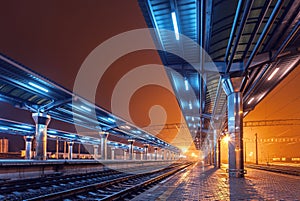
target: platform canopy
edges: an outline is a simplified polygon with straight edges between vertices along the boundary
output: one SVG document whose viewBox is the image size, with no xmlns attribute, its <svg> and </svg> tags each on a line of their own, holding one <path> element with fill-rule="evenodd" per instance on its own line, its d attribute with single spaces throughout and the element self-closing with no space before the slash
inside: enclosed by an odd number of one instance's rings
<svg viewBox="0 0 300 201">
<path fill-rule="evenodd" d="M 179 149 L 141 129 L 114 115 L 100 107 L 77 95 L 42 76 L 34 72 L 28 68 L 3 55 L 0 55 L 0 101 L 8 103 L 17 108 L 28 110 L 34 113 L 40 112 L 49 114 L 51 118 L 78 126 L 81 132 L 75 133 L 71 133 L 63 131 L 53 130 L 48 130 L 48 135 L 74 141 L 78 141 L 91 144 L 99 144 L 100 133 L 107 132 L 111 135 L 127 140 L 132 139 L 142 144 L 146 144 L 179 153 Z M 1 119 L 0 122 L 0 132 L 5 133 L 28 135 L 33 135 L 35 128 L 31 125 L 27 125 Z M 121 146 L 123 144 L 115 144 L 116 147 Z M 92 115 L 94 112 L 95 116 Z"/>
<path fill-rule="evenodd" d="M 163 64 L 172 69 L 167 71 L 174 90 L 196 147 L 200 150 L 202 142 L 215 130 L 222 132 L 226 124 L 227 119 L 226 110 L 226 95 L 222 88 L 225 79 L 242 79 L 241 90 L 243 94 L 244 116 L 250 111 L 279 83 L 299 64 L 300 56 L 300 40 L 299 36 L 300 14 L 300 0 L 294 0 L 172 0 L 139 0 L 140 7 L 149 28 L 154 28 L 153 39 L 159 49 L 165 50 L 159 52 Z M 184 58 L 177 56 L 170 52 L 179 52 Z M 166 30 L 174 31 L 173 35 L 166 34 Z M 189 37 L 197 46 L 184 38 Z M 190 91 L 194 93 L 196 98 L 189 95 Z"/>
<path fill-rule="evenodd" d="M 102 142 L 99 138 L 83 135 L 78 135 L 80 134 L 54 129 L 48 129 L 47 133 L 49 141 L 50 140 L 59 140 L 70 141 L 86 145 L 98 145 Z M 35 134 L 35 125 L 28 124 L 24 124 L 24 123 L 0 118 L 0 133 L 4 133 L 12 135 L 18 135 L 26 137 L 27 136 L 34 136 Z M 129 145 L 115 141 L 113 141 L 107 140 L 107 145 L 112 147 L 114 148 L 127 149 Z M 134 150 L 142 152 L 143 148 L 136 146 L 134 146 Z"/>
</svg>

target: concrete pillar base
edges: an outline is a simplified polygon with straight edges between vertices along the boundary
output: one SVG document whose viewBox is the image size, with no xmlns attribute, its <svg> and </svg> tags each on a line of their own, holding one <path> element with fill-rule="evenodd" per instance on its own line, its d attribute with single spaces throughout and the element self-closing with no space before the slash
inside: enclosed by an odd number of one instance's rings
<svg viewBox="0 0 300 201">
<path fill-rule="evenodd" d="M 36 126 L 36 130 L 35 134 L 36 140 L 36 154 L 35 159 L 38 160 L 46 160 L 47 158 L 47 127 L 51 119 L 52 118 L 48 115 L 43 113 L 33 113 L 32 116 L 35 122 Z"/>
<path fill-rule="evenodd" d="M 34 136 L 26 136 L 24 137 L 25 143 L 25 159 L 29 160 L 32 159 L 32 143 Z"/>
</svg>

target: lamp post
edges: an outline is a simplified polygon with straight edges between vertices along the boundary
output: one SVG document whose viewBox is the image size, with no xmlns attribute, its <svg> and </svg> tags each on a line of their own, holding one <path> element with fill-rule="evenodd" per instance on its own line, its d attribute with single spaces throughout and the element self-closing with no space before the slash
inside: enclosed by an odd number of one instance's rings
<svg viewBox="0 0 300 201">
<path fill-rule="evenodd" d="M 255 133 L 255 143 L 256 157 L 256 165 L 258 165 L 258 144 L 257 133 Z"/>
</svg>

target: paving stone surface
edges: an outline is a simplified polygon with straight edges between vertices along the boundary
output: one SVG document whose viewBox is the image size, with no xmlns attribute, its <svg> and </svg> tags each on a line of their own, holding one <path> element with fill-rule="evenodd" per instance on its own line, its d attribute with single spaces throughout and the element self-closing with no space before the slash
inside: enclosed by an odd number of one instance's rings
<svg viewBox="0 0 300 201">
<path fill-rule="evenodd" d="M 132 199 L 135 201 L 155 200 L 180 201 L 189 200 L 193 201 L 206 200 L 220 201 L 225 200 L 255 200 L 262 200 L 295 201 L 300 201 L 300 177 L 264 171 L 260 170 L 248 169 L 248 172 L 245 178 L 228 178 L 227 174 L 224 169 L 218 169 L 211 167 L 203 167 L 200 162 L 190 167 L 161 182 L 157 185 Z"/>
</svg>

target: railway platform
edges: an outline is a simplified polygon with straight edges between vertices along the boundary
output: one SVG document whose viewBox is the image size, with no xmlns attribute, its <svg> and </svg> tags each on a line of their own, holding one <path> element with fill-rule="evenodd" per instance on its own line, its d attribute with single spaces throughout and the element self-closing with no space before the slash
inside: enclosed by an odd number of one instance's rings
<svg viewBox="0 0 300 201">
<path fill-rule="evenodd" d="M 151 200 L 166 200 L 170 201 L 183 200 L 190 200 L 194 201 L 203 200 L 290 200 L 300 200 L 300 177 L 253 169 L 247 169 L 246 177 L 241 179 L 228 177 L 224 168 L 220 169 L 217 169 L 210 166 L 204 166 L 199 162 L 177 173 L 173 176 L 167 179 L 162 181 L 153 187 L 138 195 L 131 198 L 130 200 L 138 201 Z"/>
</svg>

